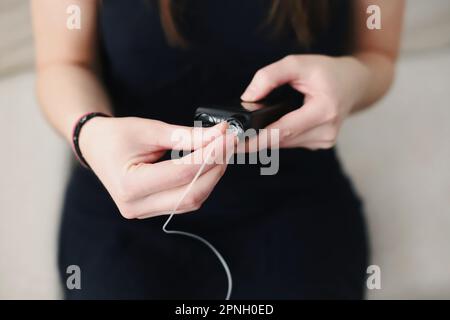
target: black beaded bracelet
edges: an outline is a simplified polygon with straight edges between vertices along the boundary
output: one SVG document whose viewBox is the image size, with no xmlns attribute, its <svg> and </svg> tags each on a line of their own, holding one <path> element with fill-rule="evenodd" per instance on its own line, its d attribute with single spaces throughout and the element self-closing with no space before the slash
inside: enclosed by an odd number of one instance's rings
<svg viewBox="0 0 450 320">
<path fill-rule="evenodd" d="M 75 154 L 81 164 L 87 168 L 91 168 L 87 162 L 83 156 L 79 146 L 79 137 L 82 127 L 90 120 L 96 117 L 110 117 L 109 115 L 99 112 L 91 112 L 82 116 L 75 124 L 73 129 L 72 138 L 72 147 Z"/>
</svg>

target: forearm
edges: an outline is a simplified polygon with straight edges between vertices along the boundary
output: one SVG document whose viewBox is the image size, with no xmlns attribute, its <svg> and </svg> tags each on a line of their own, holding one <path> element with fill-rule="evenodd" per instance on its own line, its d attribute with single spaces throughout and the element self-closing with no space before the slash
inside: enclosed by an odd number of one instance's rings
<svg viewBox="0 0 450 320">
<path fill-rule="evenodd" d="M 95 73 L 89 68 L 81 65 L 66 63 L 56 63 L 38 68 L 37 77 L 37 92 L 41 107 L 46 117 L 51 124 L 66 140 L 70 141 L 74 124 L 83 114 L 90 112 L 100 112 L 111 114 L 110 104 L 107 96 L 102 86 Z"/>
<path fill-rule="evenodd" d="M 386 1 L 388 0 L 357 0 L 354 7 L 355 49 L 353 56 L 364 68 L 366 75 L 362 78 L 357 80 L 361 82 L 361 93 L 351 112 L 355 112 L 367 108 L 384 96 L 387 92 L 392 84 L 395 73 L 395 65 L 399 52 L 405 2 L 404 0 Z M 380 10 L 380 16 L 381 28 L 376 30 L 367 28 L 367 14 L 369 6 L 377 6 Z"/>
<path fill-rule="evenodd" d="M 365 79 L 362 87 L 364 88 L 360 93 L 359 97 L 352 110 L 352 112 L 358 112 L 372 105 L 384 96 L 388 91 L 392 84 L 395 73 L 395 59 L 382 53 L 370 51 L 356 53 L 353 57 L 364 67 Z"/>
</svg>

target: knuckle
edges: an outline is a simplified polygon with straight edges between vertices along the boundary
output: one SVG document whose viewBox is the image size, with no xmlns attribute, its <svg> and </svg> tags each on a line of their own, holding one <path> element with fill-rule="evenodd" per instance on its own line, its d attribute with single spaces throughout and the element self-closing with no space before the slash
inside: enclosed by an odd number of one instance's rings
<svg viewBox="0 0 450 320">
<path fill-rule="evenodd" d="M 126 203 L 124 203 L 119 205 L 118 205 L 121 215 L 126 219 L 134 219 L 138 217 L 138 212 L 130 205 Z"/>
<path fill-rule="evenodd" d="M 328 77 L 328 71 L 326 67 L 322 65 L 320 65 L 315 67 L 314 72 L 315 77 L 323 82 L 323 81 L 327 81 Z"/>
<path fill-rule="evenodd" d="M 197 205 L 192 207 L 190 210 L 191 211 L 195 211 L 199 210 L 202 206 L 201 202 L 200 204 Z"/>
<path fill-rule="evenodd" d="M 293 130 L 289 128 L 284 128 L 286 129 L 280 130 L 279 139 L 280 144 L 284 143 L 288 140 L 293 136 Z"/>
<path fill-rule="evenodd" d="M 227 166 L 226 164 L 220 164 L 213 168 L 211 172 L 212 172 L 215 178 L 217 179 L 221 177 L 222 177 L 226 170 Z"/>
<path fill-rule="evenodd" d="M 320 147 L 315 143 L 308 143 L 310 144 L 305 144 L 304 147 L 305 148 L 312 151 L 316 151 L 320 149 Z"/>
<path fill-rule="evenodd" d="M 330 149 L 334 147 L 335 143 L 334 141 L 324 141 L 326 142 L 322 142 L 319 146 L 319 148 L 325 150 Z"/>
<path fill-rule="evenodd" d="M 225 174 L 227 167 L 227 165 L 222 165 L 220 170 L 218 176 L 221 177 Z"/>
<path fill-rule="evenodd" d="M 320 141 L 322 142 L 317 142 L 311 143 L 305 146 L 305 148 L 306 148 L 313 151 L 325 150 L 333 148 L 335 146 L 335 142 L 333 141 Z"/>
<path fill-rule="evenodd" d="M 289 54 L 291 55 L 288 55 L 283 59 L 287 64 L 296 65 L 299 63 L 298 58 L 298 56 L 293 54 Z"/>
<path fill-rule="evenodd" d="M 323 140 L 327 142 L 333 143 L 333 146 L 336 142 L 336 141 L 338 134 L 338 130 L 334 126 L 327 129 L 323 136 Z"/>
<path fill-rule="evenodd" d="M 123 203 L 127 203 L 131 201 L 132 201 L 133 197 L 132 193 L 126 188 L 122 186 L 120 186 L 118 190 L 116 192 L 116 197 L 118 200 L 119 201 Z"/>
<path fill-rule="evenodd" d="M 281 141 L 280 139 L 278 146 L 280 148 L 286 148 L 290 146 L 289 142 L 286 140 Z"/>
<path fill-rule="evenodd" d="M 324 106 L 323 115 L 324 122 L 329 122 L 333 123 L 337 120 L 339 115 L 338 111 L 338 107 L 336 103 L 331 103 L 325 107 Z"/>
<path fill-rule="evenodd" d="M 191 165 L 188 165 L 183 168 L 183 169 L 179 171 L 178 176 L 178 182 L 182 184 L 186 184 L 190 182 L 194 177 L 196 173 L 196 167 Z"/>
<path fill-rule="evenodd" d="M 198 210 L 201 206 L 203 202 L 203 197 L 201 193 L 197 192 L 193 192 L 188 196 L 186 197 L 185 204 L 186 208 L 190 209 L 193 211 Z"/>
<path fill-rule="evenodd" d="M 268 77 L 268 73 L 266 68 L 261 68 L 263 69 L 259 69 L 255 74 L 255 78 L 256 77 L 260 79 L 264 79 Z"/>
<path fill-rule="evenodd" d="M 133 184 L 129 179 L 123 178 L 118 182 L 117 186 L 115 194 L 116 194 L 116 197 L 120 202 L 127 203 L 133 200 L 134 200 L 135 194 L 134 190 L 133 189 L 135 188 Z"/>
<path fill-rule="evenodd" d="M 258 70 L 255 75 L 255 77 L 259 83 L 263 86 L 271 87 L 272 86 L 271 81 L 271 76 L 269 72 L 266 68 L 265 68 Z"/>
</svg>

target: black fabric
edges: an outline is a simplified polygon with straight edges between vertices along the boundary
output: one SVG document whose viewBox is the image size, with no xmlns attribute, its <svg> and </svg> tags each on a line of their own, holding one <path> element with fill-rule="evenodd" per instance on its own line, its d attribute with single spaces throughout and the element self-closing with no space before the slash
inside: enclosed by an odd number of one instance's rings
<svg viewBox="0 0 450 320">
<path fill-rule="evenodd" d="M 222 253 L 229 263 L 233 275 L 234 287 L 232 299 L 273 299 L 323 298 L 360 299 L 363 295 L 368 253 L 365 226 L 361 203 L 341 168 L 334 150 L 314 152 L 298 149 L 280 151 L 280 172 L 274 176 L 260 176 L 259 165 L 232 165 L 201 209 L 194 213 L 176 216 L 169 227 L 196 233 L 210 240 Z M 191 125 L 194 110 L 200 102 L 239 96 L 257 69 L 291 53 L 319 52 L 336 55 L 345 53 L 336 43 L 345 38 L 348 19 L 348 1 L 338 1 L 334 17 L 329 31 L 319 37 L 320 41 L 308 50 L 298 45 L 290 31 L 276 39 L 270 38 L 264 20 L 270 1 L 195 1 L 186 13 L 182 22 L 191 46 L 187 49 L 177 49 L 167 45 L 160 23 L 155 1 L 103 0 L 99 20 L 104 83 L 112 99 L 116 114 L 160 119 L 167 122 Z M 227 289 L 225 273 L 214 255 L 200 243 L 180 236 L 163 234 L 161 228 L 167 216 L 135 221 L 122 218 L 107 192 L 92 172 L 76 165 L 72 172 L 65 198 L 60 236 L 59 261 L 62 282 L 65 287 L 67 265 L 79 265 L 82 273 L 81 290 L 65 290 L 66 298 L 147 298 L 160 299 L 183 298 L 224 298 Z"/>
</svg>

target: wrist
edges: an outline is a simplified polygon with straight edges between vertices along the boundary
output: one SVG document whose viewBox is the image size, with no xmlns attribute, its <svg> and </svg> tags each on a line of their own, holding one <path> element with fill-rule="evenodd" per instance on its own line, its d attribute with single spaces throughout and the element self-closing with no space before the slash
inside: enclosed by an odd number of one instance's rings
<svg viewBox="0 0 450 320">
<path fill-rule="evenodd" d="M 350 97 L 349 114 L 360 109 L 367 99 L 367 96 L 369 92 L 371 77 L 371 69 L 366 65 L 364 61 L 355 56 L 351 56 L 346 58 L 348 63 L 346 69 L 352 75 L 353 81 L 349 82 L 353 84 L 350 88 L 349 97 Z"/>
<path fill-rule="evenodd" d="M 103 113 L 95 112 L 91 112 L 84 115 L 78 119 L 74 126 L 72 136 L 72 148 L 77 158 L 82 165 L 90 169 L 90 167 L 86 159 L 87 149 L 90 144 L 89 142 L 96 133 L 97 129 L 99 125 L 110 117 L 109 115 Z"/>
</svg>

